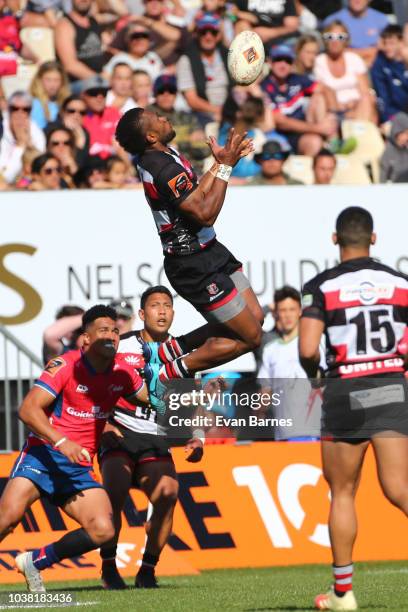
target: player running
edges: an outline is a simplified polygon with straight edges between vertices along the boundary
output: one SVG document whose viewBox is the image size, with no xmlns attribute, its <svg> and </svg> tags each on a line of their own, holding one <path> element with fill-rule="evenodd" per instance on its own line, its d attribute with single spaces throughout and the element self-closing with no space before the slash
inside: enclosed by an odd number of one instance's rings
<svg viewBox="0 0 408 612">
<path fill-rule="evenodd" d="M 163 247 L 165 272 L 173 288 L 202 314 L 209 324 L 184 336 L 169 340 L 160 346 L 158 352 L 150 345 L 150 363 L 155 359 L 163 365 L 158 376 L 163 383 L 170 378 L 186 378 L 198 371 L 222 364 L 260 346 L 263 313 L 248 280 L 242 271 L 242 264 L 217 240 L 213 226 L 222 208 L 232 167 L 253 149 L 252 141 L 243 134 L 237 134 L 231 129 L 226 145 L 222 147 L 211 137 L 208 142 L 216 161 L 198 184 L 197 176 L 189 162 L 168 145 L 176 134 L 168 119 L 138 107 L 127 112 L 118 123 L 115 137 L 125 150 L 137 157 L 138 172 L 143 184 L 146 198 L 152 211 Z"/>
<path fill-rule="evenodd" d="M 19 417 L 32 430 L 14 466 L 0 501 L 0 540 L 10 534 L 21 520 L 26 510 L 41 497 L 46 497 L 79 523 L 81 528 L 66 534 L 58 541 L 30 552 L 19 554 L 15 560 L 18 571 L 24 575 L 29 591 L 45 592 L 40 572 L 66 558 L 76 557 L 97 548 L 114 537 L 111 503 L 106 492 L 96 479 L 92 469 L 92 459 L 97 449 L 107 418 L 121 396 L 126 397 L 129 402 L 150 401 L 146 387 L 136 370 L 115 356 L 120 337 L 116 322 L 116 313 L 111 307 L 96 305 L 83 314 L 83 351 L 72 351 L 50 361 L 20 406 Z"/>
<path fill-rule="evenodd" d="M 135 409 L 122 398 L 118 403 L 111 417 L 103 437 L 100 459 L 103 482 L 111 500 L 115 527 L 115 539 L 101 548 L 102 566 L 102 581 L 106 589 L 125 589 L 126 585 L 119 573 L 115 562 L 117 543 L 121 527 L 121 513 L 130 488 L 135 485 L 145 493 L 153 507 L 153 512 L 146 526 L 147 540 L 140 569 L 135 579 L 135 586 L 139 588 L 154 588 L 158 586 L 155 576 L 155 569 L 162 551 L 171 533 L 174 509 L 178 495 L 178 482 L 175 467 L 164 431 L 157 422 L 157 412 L 143 404 Z M 143 329 L 121 335 L 118 351 L 123 359 L 142 373 L 144 368 L 143 343 L 148 342 L 161 343 L 169 338 L 169 329 L 174 318 L 173 299 L 171 292 L 163 285 L 148 288 L 141 296 L 139 315 L 144 324 Z M 199 461 L 203 453 L 203 443 L 197 436 L 186 443 L 187 461 Z"/>
<path fill-rule="evenodd" d="M 408 422 L 407 387 L 404 376 L 404 361 L 399 353 L 399 344 L 407 328 L 408 316 L 408 280 L 406 276 L 370 257 L 370 245 L 375 244 L 376 236 L 373 232 L 373 220 L 369 212 L 359 207 L 351 207 L 344 210 L 337 218 L 333 242 L 339 245 L 341 264 L 318 275 L 305 285 L 303 291 L 303 312 L 300 329 L 300 356 L 302 365 L 310 378 L 316 377 L 319 364 L 319 344 L 322 333 L 327 337 L 328 369 L 322 409 L 322 453 L 323 471 L 331 492 L 329 527 L 333 561 L 334 585 L 328 593 L 316 596 L 315 608 L 330 610 L 356 610 L 357 604 L 352 589 L 353 564 L 352 559 L 353 546 L 357 533 L 357 523 L 354 500 L 358 487 L 365 454 L 369 444 L 373 446 L 380 483 L 384 493 L 390 502 L 408 514 Z"/>
</svg>

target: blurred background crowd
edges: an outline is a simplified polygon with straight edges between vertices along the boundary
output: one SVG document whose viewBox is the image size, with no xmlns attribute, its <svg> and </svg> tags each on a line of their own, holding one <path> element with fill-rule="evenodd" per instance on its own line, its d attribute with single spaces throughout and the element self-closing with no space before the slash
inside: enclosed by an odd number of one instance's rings
<svg viewBox="0 0 408 612">
<path fill-rule="evenodd" d="M 231 126 L 251 134 L 255 144 L 255 152 L 238 163 L 233 172 L 233 183 L 247 185 L 328 184 L 386 182 L 406 182 L 408 169 L 408 0 L 234 0 L 230 3 L 223 0 L 0 0 L 0 190 L 51 190 L 81 188 L 106 189 L 135 189 L 141 186 L 132 160 L 114 139 L 116 124 L 123 113 L 136 106 L 152 109 L 170 118 L 178 134 L 172 144 L 191 160 L 200 175 L 209 165 L 208 135 L 214 135 L 223 143 Z M 244 29 L 254 29 L 264 41 L 267 59 L 262 76 L 248 88 L 233 85 L 227 71 L 227 50 L 234 36 Z"/>
</svg>

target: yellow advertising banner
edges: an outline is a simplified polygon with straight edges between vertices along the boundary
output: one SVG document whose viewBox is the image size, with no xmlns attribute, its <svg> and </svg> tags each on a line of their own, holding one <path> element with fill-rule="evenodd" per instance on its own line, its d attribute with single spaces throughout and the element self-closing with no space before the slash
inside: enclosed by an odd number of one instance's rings
<svg viewBox="0 0 408 612">
<path fill-rule="evenodd" d="M 331 561 L 327 524 L 329 505 L 328 488 L 322 476 L 319 443 L 260 442 L 240 445 L 207 445 L 202 463 L 196 464 L 186 463 L 183 449 L 173 450 L 180 481 L 179 502 L 176 507 L 173 533 L 158 566 L 158 575 L 194 574 L 203 569 L 231 567 L 267 566 L 309 563 L 327 563 Z M 359 532 L 355 552 L 355 560 L 386 560 L 407 558 L 407 526 L 405 517 L 385 500 L 378 484 L 373 453 L 368 451 L 357 501 Z M 68 529 L 75 528 L 77 524 L 45 500 L 34 504 L 15 531 L 0 544 L 0 584 L 21 581 L 13 567 L 13 559 L 18 553 L 56 540 Z M 118 550 L 118 564 L 124 577 L 134 575 L 143 549 L 145 538 L 143 526 L 147 511 L 147 500 L 139 490 L 132 490 L 124 508 L 123 525 Z M 98 552 L 91 552 L 79 558 L 64 561 L 44 573 L 45 580 L 73 580 L 99 577 L 100 561 Z M 2 455 L 0 462 L 0 487 L 4 486 L 16 455 Z"/>
</svg>

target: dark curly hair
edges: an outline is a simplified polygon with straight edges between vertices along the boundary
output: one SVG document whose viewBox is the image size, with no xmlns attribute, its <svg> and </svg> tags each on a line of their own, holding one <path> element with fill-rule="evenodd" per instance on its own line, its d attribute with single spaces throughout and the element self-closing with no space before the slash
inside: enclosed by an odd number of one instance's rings
<svg viewBox="0 0 408 612">
<path fill-rule="evenodd" d="M 117 320 L 117 315 L 116 311 L 111 307 L 103 304 L 99 304 L 92 307 L 85 312 L 82 318 L 82 329 L 85 331 L 87 327 L 97 319 L 104 317 L 109 318 L 115 321 Z"/>
<path fill-rule="evenodd" d="M 122 116 L 117 125 L 115 135 L 118 142 L 126 151 L 132 155 L 142 154 L 145 150 L 146 144 L 143 122 L 143 118 L 144 108 L 135 108 L 129 110 Z"/>
</svg>

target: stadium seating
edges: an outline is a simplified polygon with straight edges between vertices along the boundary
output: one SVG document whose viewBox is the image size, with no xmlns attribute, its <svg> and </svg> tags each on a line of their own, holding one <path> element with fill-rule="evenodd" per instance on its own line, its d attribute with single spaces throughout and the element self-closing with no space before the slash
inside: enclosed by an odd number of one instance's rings
<svg viewBox="0 0 408 612">
<path fill-rule="evenodd" d="M 370 164 L 374 182 L 379 182 L 379 161 L 384 151 L 385 147 L 384 141 L 379 130 L 375 124 L 368 121 L 344 120 L 342 123 L 342 134 L 345 139 L 353 137 L 357 139 L 357 146 L 352 155 L 353 158 L 359 158 L 365 163 Z"/>
<path fill-rule="evenodd" d="M 367 185 L 371 183 L 370 177 L 366 167 L 362 161 L 351 155 L 336 155 L 337 164 L 336 169 L 333 179 L 332 184 L 339 185 Z"/>
<path fill-rule="evenodd" d="M 290 155 L 288 159 L 284 165 L 284 171 L 294 179 L 298 180 L 305 184 L 309 185 L 313 184 L 314 180 L 312 165 L 313 161 L 311 157 L 300 155 Z"/>
<path fill-rule="evenodd" d="M 40 63 L 56 59 L 54 40 L 54 34 L 53 29 L 44 27 L 26 27 L 21 30 L 20 35 L 22 42 L 35 51 L 36 55 L 40 58 Z"/>
<path fill-rule="evenodd" d="M 1 82 L 3 91 L 6 98 L 8 98 L 16 91 L 28 91 L 32 80 L 39 67 L 35 64 L 19 62 L 16 75 L 2 77 Z"/>
</svg>

